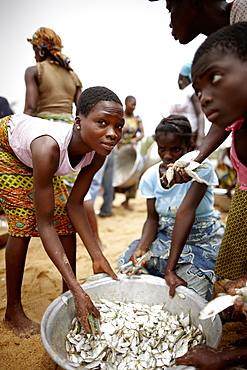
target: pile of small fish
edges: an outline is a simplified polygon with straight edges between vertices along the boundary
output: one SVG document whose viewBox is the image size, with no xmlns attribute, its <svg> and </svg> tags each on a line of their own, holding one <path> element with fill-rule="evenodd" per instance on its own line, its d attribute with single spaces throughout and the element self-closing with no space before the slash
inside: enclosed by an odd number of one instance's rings
<svg viewBox="0 0 247 370">
<path fill-rule="evenodd" d="M 81 365 L 88 369 L 115 370 L 150 369 L 164 369 L 167 367 L 175 366 L 175 358 L 179 357 L 186 353 L 188 349 L 200 343 L 205 343 L 205 337 L 202 332 L 202 328 L 199 324 L 198 328 L 191 324 L 189 315 L 185 316 L 183 312 L 179 315 L 173 315 L 164 309 L 164 305 L 154 305 L 150 306 L 142 303 L 134 303 L 114 302 L 104 299 L 94 301 L 95 306 L 99 309 L 102 319 L 102 323 L 99 331 L 87 335 L 76 318 L 73 319 L 70 330 L 66 338 L 67 359 L 77 366 Z"/>
</svg>

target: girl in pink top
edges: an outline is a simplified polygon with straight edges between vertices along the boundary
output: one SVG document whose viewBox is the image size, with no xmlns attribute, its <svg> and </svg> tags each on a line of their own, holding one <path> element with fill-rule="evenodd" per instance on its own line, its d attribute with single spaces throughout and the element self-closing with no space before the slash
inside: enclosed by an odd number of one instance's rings
<svg viewBox="0 0 247 370">
<path fill-rule="evenodd" d="M 233 140 L 231 150 L 231 159 L 238 175 L 237 191 L 233 197 L 224 235 L 216 263 L 215 271 L 218 276 L 237 281 L 230 283 L 236 287 L 242 287 L 246 285 L 247 277 L 247 231 L 246 227 L 247 211 L 247 152 L 246 148 L 247 140 L 247 22 L 242 22 L 221 29 L 207 38 L 197 51 L 194 57 L 192 68 L 192 78 L 195 91 L 200 101 L 203 110 L 208 119 L 220 129 L 232 130 Z M 196 347 L 182 358 L 177 360 L 178 364 L 194 365 L 200 370 L 216 370 L 229 368 L 235 365 L 246 365 L 247 357 L 247 349 L 246 345 L 229 349 L 218 350 L 203 346 Z M 241 309 L 246 322 L 247 313 L 242 303 L 239 303 Z M 225 291 L 234 295 L 236 291 Z"/>
<path fill-rule="evenodd" d="M 9 237 L 6 248 L 6 269 L 7 303 L 5 318 L 5 325 L 17 335 L 26 337 L 39 332 L 40 326 L 28 318 L 24 312 L 21 302 L 21 288 L 26 255 L 30 238 L 34 236 L 39 236 L 48 255 L 63 277 L 64 283 L 63 291 L 70 289 L 74 297 L 77 316 L 88 333 L 89 331 L 88 314 L 93 313 L 98 319 L 100 315 L 87 294 L 83 290 L 75 278 L 75 257 L 76 243 L 75 232 L 78 232 L 92 259 L 94 273 L 106 272 L 116 279 L 116 275 L 113 271 L 92 234 L 84 208 L 84 199 L 94 175 L 103 164 L 106 157 L 120 140 L 124 123 L 122 103 L 114 92 L 104 87 L 92 87 L 84 91 L 79 98 L 75 120 L 73 125 L 61 124 L 50 122 L 26 115 L 19 115 L 7 116 L 0 121 L 0 201 L 6 215 L 9 227 Z M 81 169 L 69 197 L 60 175 L 68 174 Z"/>
</svg>

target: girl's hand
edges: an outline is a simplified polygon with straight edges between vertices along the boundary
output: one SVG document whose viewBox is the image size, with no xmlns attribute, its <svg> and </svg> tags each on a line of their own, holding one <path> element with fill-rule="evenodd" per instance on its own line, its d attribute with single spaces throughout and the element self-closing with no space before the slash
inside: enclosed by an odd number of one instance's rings
<svg viewBox="0 0 247 370">
<path fill-rule="evenodd" d="M 176 359 L 176 364 L 179 365 L 194 365 L 197 369 L 198 370 L 218 370 L 223 369 L 222 365 L 224 366 L 221 359 L 220 355 L 221 351 L 202 344 L 200 344 L 192 348 L 183 356 Z"/>
<path fill-rule="evenodd" d="M 169 297 L 172 298 L 174 297 L 175 293 L 175 288 L 180 285 L 187 286 L 187 283 L 182 279 L 176 275 L 175 271 L 167 271 L 169 272 L 165 272 L 165 280 L 167 284 L 168 284 L 170 288 L 169 293 Z"/>
<path fill-rule="evenodd" d="M 170 182 L 169 187 L 172 187 L 174 184 L 179 183 L 185 183 L 191 180 L 191 178 L 186 172 L 184 169 L 177 167 L 175 167 L 174 170 L 174 176 L 172 181 Z M 162 179 L 162 186 L 166 188 L 168 187 L 168 184 L 167 180 L 166 175 L 164 172 Z M 169 165 L 168 166 L 168 167 L 172 165 L 173 164 Z"/>
<path fill-rule="evenodd" d="M 246 311 L 242 297 L 240 297 L 235 300 L 234 306 L 230 307 L 219 314 L 223 322 L 232 321 L 240 321 L 246 324 L 247 322 L 247 311 Z M 247 279 L 247 275 L 234 281 L 229 281 L 229 282 L 225 284 L 223 288 L 226 294 L 235 295 L 236 295 L 236 293 L 235 289 L 238 289 L 246 286 Z"/>
<path fill-rule="evenodd" d="M 79 292 L 74 295 L 75 306 L 76 312 L 76 316 L 87 333 L 91 333 L 91 328 L 89 324 L 88 317 L 91 312 L 95 317 L 101 321 L 100 313 L 96 307 L 94 305 L 90 298 L 86 292 L 82 290 L 82 292 Z"/>
<path fill-rule="evenodd" d="M 109 263 L 105 257 L 103 255 L 102 258 L 100 260 L 94 261 L 93 262 L 93 268 L 94 274 L 105 272 L 109 274 L 113 279 L 118 280 L 120 280 L 119 279 L 112 269 Z"/>
<path fill-rule="evenodd" d="M 137 259 L 138 258 L 144 255 L 147 251 L 148 250 L 143 250 L 139 248 L 136 248 L 132 253 L 130 257 L 129 261 L 132 261 L 133 263 L 133 265 L 137 267 L 139 265 Z M 147 261 L 146 260 L 142 261 L 142 263 L 143 268 L 145 266 Z"/>
<path fill-rule="evenodd" d="M 247 276 L 245 276 L 243 277 L 233 281 L 229 281 L 229 282 L 225 284 L 223 288 L 226 293 L 232 295 L 236 295 L 236 293 L 235 289 L 238 289 L 246 286 L 247 282 Z"/>
</svg>

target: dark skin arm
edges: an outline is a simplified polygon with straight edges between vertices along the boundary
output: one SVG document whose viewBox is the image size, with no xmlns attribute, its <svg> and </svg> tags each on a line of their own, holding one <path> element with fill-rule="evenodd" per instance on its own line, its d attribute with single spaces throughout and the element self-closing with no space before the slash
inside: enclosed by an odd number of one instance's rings
<svg viewBox="0 0 247 370">
<path fill-rule="evenodd" d="M 196 95 L 197 94 L 193 94 L 191 98 L 197 118 L 198 127 L 196 143 L 195 144 L 196 148 L 198 148 L 202 143 L 205 136 L 204 129 L 205 131 L 205 123 L 204 116 L 203 112 L 201 108 L 201 105 Z"/>
<path fill-rule="evenodd" d="M 39 232 L 42 243 L 48 255 L 61 274 L 74 297 L 77 317 L 85 328 L 87 332 L 91 332 L 87 318 L 89 313 L 93 313 L 98 318 L 100 318 L 100 313 L 93 304 L 89 296 L 83 290 L 77 281 L 67 258 L 63 247 L 54 227 L 53 217 L 54 209 L 54 195 L 52 179 L 59 163 L 59 149 L 57 144 L 54 139 L 48 136 L 43 136 L 34 140 L 31 145 L 32 156 L 33 160 L 34 193 L 34 204 Z"/>
<path fill-rule="evenodd" d="M 207 189 L 207 185 L 199 183 L 194 181 L 188 191 L 177 212 L 173 231 L 171 244 L 170 255 L 168 259 L 165 274 L 165 279 L 170 288 L 169 294 L 171 298 L 175 295 L 175 288 L 180 285 L 186 286 L 187 285 L 185 281 L 176 275 L 175 271 L 177 263 L 183 248 L 190 233 L 195 219 L 196 209 L 204 196 Z"/>
<path fill-rule="evenodd" d="M 113 271 L 107 260 L 104 256 L 101 249 L 96 240 L 94 236 L 87 217 L 85 208 L 84 203 L 84 198 L 89 188 L 94 175 L 104 163 L 105 157 L 100 155 L 96 153 L 93 160 L 90 165 L 83 168 L 80 172 L 73 187 L 68 200 L 67 205 L 67 210 L 70 218 L 74 226 L 82 240 L 92 260 L 94 273 L 98 273 L 105 272 L 112 276 L 114 279 L 118 280 L 117 275 Z"/>
<path fill-rule="evenodd" d="M 138 258 L 145 254 L 149 248 L 151 244 L 155 238 L 157 233 L 158 227 L 159 216 L 155 209 L 155 198 L 151 198 L 153 199 L 147 199 L 147 218 L 144 224 L 142 232 L 142 236 L 138 244 L 132 254 L 130 258 L 135 266 L 138 266 L 137 258 Z M 144 263 L 142 264 L 145 264 L 145 260 Z"/>
<path fill-rule="evenodd" d="M 235 365 L 245 365 L 247 360 L 247 347 L 237 347 L 239 348 L 230 347 L 219 350 L 205 345 L 197 345 L 189 350 L 183 357 L 177 358 L 176 363 L 178 365 L 192 365 L 196 366 L 198 370 L 217 370 L 226 369 L 231 367 Z M 235 289 L 238 288 L 245 287 L 247 280 L 247 275 L 242 278 L 240 278 L 234 281 L 229 281 L 224 287 L 225 292 L 228 294 L 235 295 L 236 294 Z M 237 322 L 240 318 L 239 314 L 241 314 L 239 310 L 240 305 L 238 303 L 234 305 L 235 315 L 235 319 Z M 242 310 L 243 305 L 241 305 Z"/>
<path fill-rule="evenodd" d="M 199 370 L 218 370 L 227 369 L 235 365 L 245 365 L 247 358 L 247 347 L 240 347 L 236 348 L 232 347 L 226 348 L 220 350 L 204 345 L 200 344 L 190 349 L 185 355 L 181 357 L 176 359 L 176 365 L 194 365 Z"/>
<path fill-rule="evenodd" d="M 33 66 L 26 69 L 25 76 L 26 91 L 25 102 L 24 113 L 29 115 L 32 116 L 36 116 L 37 114 L 37 107 L 39 94 L 38 87 L 39 83 L 38 82 L 38 74 L 37 67 Z"/>
<path fill-rule="evenodd" d="M 198 149 L 200 151 L 199 155 L 195 158 L 195 161 L 200 163 L 204 160 L 222 144 L 229 135 L 231 133 L 222 129 L 217 127 L 216 125 L 212 124 L 207 135 Z M 183 183 L 187 182 L 191 180 L 191 177 L 186 173 L 184 169 L 178 168 L 174 171 L 174 178 L 171 183 L 171 186 L 176 183 Z M 164 186 L 167 186 L 167 182 L 165 174 L 164 174 L 163 178 Z"/>
</svg>

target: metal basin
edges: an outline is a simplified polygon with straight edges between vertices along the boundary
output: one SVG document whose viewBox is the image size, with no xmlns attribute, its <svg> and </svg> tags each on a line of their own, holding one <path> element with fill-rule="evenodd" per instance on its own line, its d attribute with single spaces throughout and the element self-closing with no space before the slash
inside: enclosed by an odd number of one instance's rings
<svg viewBox="0 0 247 370">
<path fill-rule="evenodd" d="M 139 149 L 129 144 L 126 144 L 118 149 L 116 153 L 115 160 L 115 165 L 113 181 L 113 187 L 119 187 L 123 188 L 132 186 L 138 182 L 143 170 L 144 164 L 144 160 L 140 153 Z"/>
<path fill-rule="evenodd" d="M 173 299 L 169 299 L 169 288 L 164 279 L 149 275 L 134 276 L 130 277 L 126 275 L 119 275 L 120 281 L 116 281 L 109 277 L 83 284 L 83 289 L 90 295 L 91 299 L 96 300 L 100 298 L 105 298 L 109 300 L 117 300 L 129 302 L 139 302 L 151 305 L 154 304 L 164 304 L 168 311 L 174 314 L 180 314 L 183 310 L 185 314 L 190 314 L 191 322 L 196 326 L 200 323 L 206 336 L 206 341 L 207 345 L 217 348 L 221 339 L 222 331 L 221 321 L 218 314 L 213 322 L 209 319 L 203 321 L 198 319 L 198 314 L 207 301 L 202 298 L 192 291 L 182 286 L 177 288 L 175 292 L 184 294 L 185 299 L 182 299 L 177 293 Z M 85 369 L 85 367 L 71 364 L 66 358 L 65 342 L 65 338 L 70 328 L 71 322 L 75 315 L 74 301 L 70 292 L 68 291 L 52 302 L 44 313 L 41 324 L 41 337 L 45 348 L 52 359 L 61 367 L 66 370 Z M 196 368 L 189 366 L 178 366 L 171 369 L 187 370 Z M 66 305 L 63 300 L 64 297 L 69 298 Z"/>
</svg>

